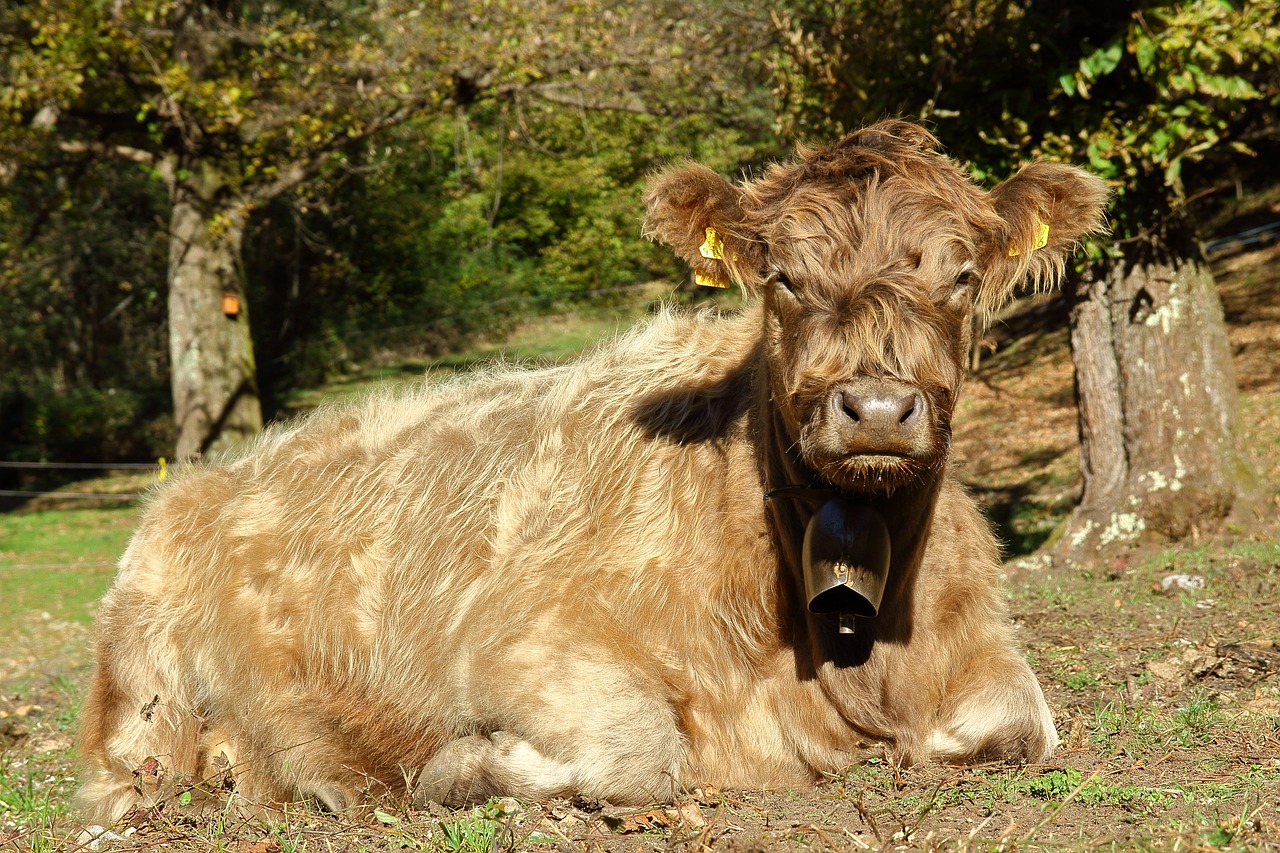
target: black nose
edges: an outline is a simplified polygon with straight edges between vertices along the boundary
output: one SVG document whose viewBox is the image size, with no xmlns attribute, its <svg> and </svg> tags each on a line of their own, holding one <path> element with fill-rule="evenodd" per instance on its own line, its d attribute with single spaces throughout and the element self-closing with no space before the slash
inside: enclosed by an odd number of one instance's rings
<svg viewBox="0 0 1280 853">
<path fill-rule="evenodd" d="M 842 419 L 850 453 L 889 454 L 905 454 L 917 449 L 928 420 L 926 399 L 919 391 L 905 384 L 887 381 L 866 379 L 856 381 L 837 390 L 833 400 L 837 417 Z"/>
</svg>

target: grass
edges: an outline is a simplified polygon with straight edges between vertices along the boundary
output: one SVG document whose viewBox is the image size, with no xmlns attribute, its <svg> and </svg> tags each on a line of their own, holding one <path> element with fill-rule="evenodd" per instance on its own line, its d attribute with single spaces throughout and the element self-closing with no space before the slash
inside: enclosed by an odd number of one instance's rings
<svg viewBox="0 0 1280 853">
<path fill-rule="evenodd" d="M 21 630 L 34 620 L 49 619 L 86 623 L 91 619 L 93 605 L 102 595 L 114 574 L 114 564 L 123 550 L 136 519 L 136 508 L 126 507 L 92 508 L 0 514 L 0 636 Z"/>
<path fill-rule="evenodd" d="M 452 820 L 443 822 L 440 827 L 440 848 L 449 853 L 488 853 L 492 850 L 500 825 L 486 814 L 484 809 L 475 809 L 471 814 Z"/>
<path fill-rule="evenodd" d="M 21 838 L 26 850 L 37 851 L 64 849 L 59 826 L 65 823 L 69 815 L 68 796 L 73 778 L 64 770 L 65 758 L 57 762 L 32 758 L 18 758 L 6 753 L 0 760 L 0 815 L 3 819 L 0 837 Z"/>
<path fill-rule="evenodd" d="M 652 305 L 670 295 L 669 287 L 656 283 L 640 289 L 640 298 L 622 305 L 597 307 L 582 311 L 534 318 L 522 323 L 509 337 L 497 342 L 479 342 L 460 352 L 446 354 L 437 358 L 399 359 L 364 366 L 334 379 L 320 388 L 296 389 L 285 397 L 282 408 L 286 414 L 304 411 L 325 402 L 361 395 L 379 385 L 404 383 L 429 375 L 433 378 L 444 378 L 496 360 L 518 363 L 552 364 L 565 362 L 596 343 L 617 334 L 645 316 Z"/>
</svg>

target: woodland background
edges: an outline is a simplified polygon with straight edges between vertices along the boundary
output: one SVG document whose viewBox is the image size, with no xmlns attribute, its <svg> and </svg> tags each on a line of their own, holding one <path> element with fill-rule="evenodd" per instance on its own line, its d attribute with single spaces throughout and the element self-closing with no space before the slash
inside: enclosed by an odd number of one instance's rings
<svg viewBox="0 0 1280 853">
<path fill-rule="evenodd" d="M 796 0 L 740 5 L 722 0 L 617 4 L 600 0 L 475 0 L 466 3 L 180 0 L 16 0 L 0 14 L 0 459 L 22 462 L 187 459 L 236 449 L 279 413 L 286 394 L 379 358 L 444 353 L 480 338 L 499 338 L 523 317 L 619 300 L 647 281 L 687 277 L 667 252 L 639 238 L 644 177 L 670 160 L 694 158 L 725 174 L 749 177 L 805 140 L 823 140 L 890 114 L 922 120 L 986 187 L 1035 157 L 1084 164 L 1115 188 L 1111 236 L 1087 248 L 1067 289 L 1080 404 L 1084 487 L 1071 538 L 1088 546 L 1129 517 L 1173 540 L 1189 533 L 1181 518 L 1222 519 L 1256 503 L 1257 481 L 1237 447 L 1236 396 L 1220 302 L 1202 252 L 1203 222 L 1275 183 L 1280 141 L 1280 23 L 1273 3 L 1217 0 L 1174 4 L 1029 0 Z M 2 485 L 32 486 L 49 475 L 6 468 Z"/>
</svg>

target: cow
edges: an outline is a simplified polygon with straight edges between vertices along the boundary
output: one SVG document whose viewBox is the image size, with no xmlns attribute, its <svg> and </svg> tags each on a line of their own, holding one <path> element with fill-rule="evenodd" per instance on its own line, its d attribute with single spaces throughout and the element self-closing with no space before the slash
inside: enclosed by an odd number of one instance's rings
<svg viewBox="0 0 1280 853">
<path fill-rule="evenodd" d="M 1040 685 L 1020 651 L 1001 595 L 997 540 L 950 466 L 950 428 L 973 330 L 1025 283 L 1045 288 L 1058 280 L 1080 239 L 1103 228 L 1105 183 L 1075 167 L 1037 161 L 987 193 L 919 125 L 891 119 L 798 154 L 736 184 L 697 164 L 676 164 L 650 179 L 644 231 L 690 263 L 698 280 L 742 287 L 744 307 L 722 312 L 669 308 L 566 366 L 490 366 L 470 376 L 374 394 L 271 429 L 239 460 L 197 466 L 161 485 L 150 499 L 96 617 L 96 668 L 82 713 L 83 815 L 102 826 L 178 787 L 217 779 L 220 795 L 257 808 L 308 798 L 341 812 L 388 791 L 454 806 L 504 795 L 530 800 L 578 794 L 622 805 L 667 801 L 698 785 L 751 789 L 808 786 L 874 754 L 899 762 L 1043 761 L 1060 742 Z"/>
</svg>

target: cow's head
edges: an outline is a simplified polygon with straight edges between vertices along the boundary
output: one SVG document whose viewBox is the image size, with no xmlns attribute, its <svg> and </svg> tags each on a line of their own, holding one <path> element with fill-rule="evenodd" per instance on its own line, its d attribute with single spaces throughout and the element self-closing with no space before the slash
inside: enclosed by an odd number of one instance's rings
<svg viewBox="0 0 1280 853">
<path fill-rule="evenodd" d="M 797 162 L 771 166 L 761 179 L 734 185 L 698 164 L 675 167 L 654 178 L 647 196 L 646 234 L 671 246 L 704 281 L 735 282 L 764 301 L 766 354 L 773 405 L 802 463 L 841 490 L 890 492 L 942 467 L 949 445 L 951 413 L 965 368 L 974 316 L 989 317 L 1024 279 L 1042 286 L 1055 282 L 1080 237 L 1100 229 L 1107 192 L 1103 181 L 1073 167 L 1035 163 L 987 193 L 937 150 L 937 141 L 925 130 L 908 122 L 888 121 L 866 128 L 825 147 L 800 149 Z"/>
</svg>

